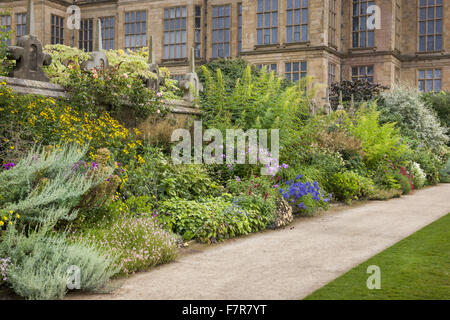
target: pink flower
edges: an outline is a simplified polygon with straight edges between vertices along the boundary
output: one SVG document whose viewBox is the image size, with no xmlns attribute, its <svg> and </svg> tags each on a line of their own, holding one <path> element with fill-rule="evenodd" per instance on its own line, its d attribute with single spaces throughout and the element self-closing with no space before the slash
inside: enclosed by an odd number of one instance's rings
<svg viewBox="0 0 450 320">
<path fill-rule="evenodd" d="M 163 93 L 162 95 L 162 92 L 158 92 L 156 95 L 158 96 L 156 97 L 162 97 Z"/>
<path fill-rule="evenodd" d="M 128 77 L 128 76 L 125 72 L 123 75 L 126 80 Z"/>
<path fill-rule="evenodd" d="M 131 85 L 129 84 L 126 86 L 129 88 L 131 88 Z"/>
<path fill-rule="evenodd" d="M 159 108 L 157 111 L 158 115 L 160 112 Z"/>
<path fill-rule="evenodd" d="M 98 74 L 96 73 L 95 72 L 93 76 L 96 80 L 98 78 Z"/>
</svg>

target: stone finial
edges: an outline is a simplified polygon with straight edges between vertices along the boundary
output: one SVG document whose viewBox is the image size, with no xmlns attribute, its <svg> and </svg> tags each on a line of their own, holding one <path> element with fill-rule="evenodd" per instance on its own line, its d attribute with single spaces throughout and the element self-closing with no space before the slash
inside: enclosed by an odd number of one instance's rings
<svg viewBox="0 0 450 320">
<path fill-rule="evenodd" d="M 43 52 L 42 45 L 38 39 L 34 34 L 34 5 L 33 0 L 28 0 L 26 27 L 25 35 L 18 38 L 17 41 L 16 46 L 9 46 L 8 51 L 11 58 L 17 62 L 13 70 L 10 74 L 10 76 L 15 78 L 48 82 L 49 78 L 45 74 L 43 70 L 43 65 L 50 65 L 52 60 L 50 55 Z"/>
<path fill-rule="evenodd" d="M 12 77 L 22 79 L 34 80 L 48 82 L 49 78 L 45 74 L 43 70 L 43 65 L 50 65 L 52 60 L 50 55 L 43 52 L 42 45 L 35 35 L 26 35 L 18 38 L 16 46 L 9 46 L 8 50 L 13 60 L 16 60 L 16 65 L 10 75 Z"/>
<path fill-rule="evenodd" d="M 147 88 L 156 91 L 154 92 L 159 92 L 161 84 L 162 85 L 164 85 L 164 77 L 161 76 L 160 73 L 158 65 L 155 62 L 153 46 L 153 36 L 150 36 L 149 41 L 149 50 L 148 65 L 149 71 L 156 75 L 154 76 L 156 77 L 145 79 L 146 86 Z"/>
<path fill-rule="evenodd" d="M 337 110 L 344 110 L 343 102 L 343 98 L 342 89 L 339 94 L 339 103 L 337 107 Z"/>
<path fill-rule="evenodd" d="M 153 48 L 153 37 L 154 36 L 150 35 L 149 40 L 149 52 L 148 63 L 149 65 L 154 64 L 155 64 L 155 60 Z"/>
<path fill-rule="evenodd" d="M 102 42 L 102 30 L 101 21 L 102 20 L 98 19 L 97 28 L 97 32 L 95 32 L 94 47 L 94 52 L 99 52 L 103 51 Z"/>
<path fill-rule="evenodd" d="M 193 47 L 191 47 L 190 54 L 190 61 L 189 59 L 190 67 L 190 73 L 195 73 L 195 51 Z"/>
<path fill-rule="evenodd" d="M 201 83 L 195 70 L 195 52 L 194 48 L 191 48 L 190 53 L 191 53 L 190 58 L 190 72 L 186 74 L 184 80 L 179 82 L 179 86 L 184 92 L 183 100 L 188 102 L 193 103 L 198 96 L 199 92 L 203 90 L 203 87 Z"/>
<path fill-rule="evenodd" d="M 35 35 L 35 25 L 34 8 L 34 4 L 33 0 L 28 0 L 27 12 L 26 23 L 25 31 L 25 35 Z"/>
<path fill-rule="evenodd" d="M 81 65 L 82 70 L 87 71 L 94 69 L 98 70 L 108 68 L 109 64 L 107 57 L 102 48 L 102 32 L 101 21 L 102 20 L 98 19 L 97 28 L 95 28 L 95 33 L 94 37 L 95 41 L 95 50 L 91 53 L 91 58 L 83 62 Z"/>
</svg>

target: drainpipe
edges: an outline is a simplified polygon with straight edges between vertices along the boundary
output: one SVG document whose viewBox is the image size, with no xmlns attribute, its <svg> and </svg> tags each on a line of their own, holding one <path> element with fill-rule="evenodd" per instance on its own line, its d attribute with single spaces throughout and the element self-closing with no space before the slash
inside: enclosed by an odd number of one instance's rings
<svg viewBox="0 0 450 320">
<path fill-rule="evenodd" d="M 204 0 L 204 5 L 203 3 L 204 9 L 204 48 L 203 53 L 204 57 L 203 59 L 206 63 L 207 57 L 208 31 L 207 27 L 208 25 L 207 20 L 207 15 L 208 9 L 207 11 L 208 0 Z"/>
<path fill-rule="evenodd" d="M 340 47 L 341 45 L 340 51 L 342 55 L 344 53 L 343 48 L 343 42 L 344 38 L 343 33 L 343 28 L 344 10 L 344 0 L 341 0 L 341 14 L 340 34 Z M 340 82 L 342 82 L 343 78 L 343 60 L 341 57 L 340 70 Z"/>
</svg>

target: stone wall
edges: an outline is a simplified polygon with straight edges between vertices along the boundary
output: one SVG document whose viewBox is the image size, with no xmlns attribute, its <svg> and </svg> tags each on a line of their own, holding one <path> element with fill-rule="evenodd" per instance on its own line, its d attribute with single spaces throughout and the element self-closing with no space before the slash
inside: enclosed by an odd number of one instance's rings
<svg viewBox="0 0 450 320">
<path fill-rule="evenodd" d="M 341 73 L 343 79 L 350 79 L 351 66 L 374 65 L 375 71 L 375 80 L 385 85 L 392 85 L 396 78 L 396 70 L 400 69 L 400 80 L 417 86 L 417 71 L 422 68 L 442 68 L 442 89 L 450 90 L 448 67 L 450 57 L 450 1 L 443 1 L 444 31 L 443 48 L 442 52 L 430 53 L 418 53 L 418 0 L 375 0 L 375 4 L 381 7 L 381 29 L 375 31 L 375 47 L 365 49 L 355 49 L 351 47 L 352 31 L 352 0 L 337 0 L 338 19 L 337 23 L 336 48 L 328 44 L 329 6 L 330 0 L 309 0 L 309 28 L 308 41 L 304 43 L 287 44 L 285 36 L 286 14 L 286 0 L 278 0 L 279 7 L 278 14 L 278 43 L 274 45 L 258 46 L 256 41 L 257 11 L 256 0 L 167 0 L 111 0 L 87 4 L 81 4 L 82 18 L 94 18 L 114 16 L 116 20 L 115 29 L 115 48 L 123 48 L 125 43 L 124 28 L 125 11 L 146 10 L 148 19 L 147 28 L 147 40 L 152 34 L 155 51 L 156 64 L 169 67 L 173 74 L 180 75 L 187 73 L 189 69 L 188 59 L 163 60 L 163 20 L 164 8 L 186 5 L 188 14 L 187 25 L 187 48 L 194 46 L 194 10 L 196 5 L 202 6 L 207 2 L 206 19 L 204 7 L 202 11 L 202 57 L 197 63 L 211 59 L 212 17 L 212 6 L 231 4 L 231 52 L 233 57 L 238 56 L 238 3 L 242 3 L 243 9 L 243 50 L 241 56 L 253 63 L 261 64 L 276 63 L 280 74 L 283 75 L 286 62 L 301 61 L 308 61 L 308 74 L 315 77 L 317 81 L 325 86 L 319 91 L 316 100 L 323 101 L 327 93 L 328 62 L 332 61 L 337 64 L 336 80 L 340 80 Z M 66 0 L 36 0 L 35 4 L 37 36 L 46 44 L 50 43 L 50 17 L 52 13 L 65 17 Z M 26 12 L 26 0 L 2 0 L 0 7 L 8 7 L 12 9 L 12 26 L 14 31 L 16 22 L 16 13 Z M 65 28 L 64 42 L 67 46 L 72 44 L 72 31 Z M 397 2 L 400 10 L 400 22 L 396 21 Z M 400 40 L 396 36 L 396 30 L 399 26 L 401 31 Z M 75 44 L 78 45 L 78 32 L 75 32 Z M 343 14 L 340 18 L 341 4 Z"/>
</svg>

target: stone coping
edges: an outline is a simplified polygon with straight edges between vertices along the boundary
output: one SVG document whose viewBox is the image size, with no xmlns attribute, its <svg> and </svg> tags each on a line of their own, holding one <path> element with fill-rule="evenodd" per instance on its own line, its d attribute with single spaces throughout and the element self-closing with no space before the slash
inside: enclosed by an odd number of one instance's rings
<svg viewBox="0 0 450 320">
<path fill-rule="evenodd" d="M 7 77 L 0 76 L 0 82 L 6 82 L 7 85 L 18 93 L 21 94 L 36 94 L 55 98 L 62 97 L 67 98 L 68 94 L 62 86 L 48 82 L 44 82 L 40 81 Z"/>
<path fill-rule="evenodd" d="M 9 87 L 15 91 L 20 94 L 36 94 L 56 98 L 60 97 L 67 98 L 69 97 L 68 93 L 65 91 L 64 87 L 53 83 L 40 81 L 7 77 L 0 76 L 0 82 L 5 82 Z M 164 104 L 171 107 L 171 113 L 184 114 L 200 115 L 201 113 L 199 109 L 188 102 L 183 100 L 176 100 L 168 99 L 163 101 Z"/>
<path fill-rule="evenodd" d="M 200 109 L 194 106 L 189 102 L 182 100 L 176 100 L 168 99 L 163 101 L 164 104 L 171 107 L 171 112 L 174 113 L 181 114 L 185 114 L 200 115 L 201 113 Z"/>
</svg>

